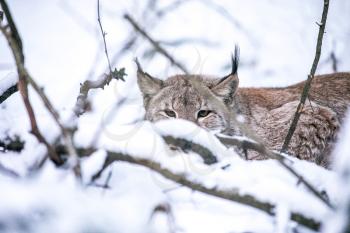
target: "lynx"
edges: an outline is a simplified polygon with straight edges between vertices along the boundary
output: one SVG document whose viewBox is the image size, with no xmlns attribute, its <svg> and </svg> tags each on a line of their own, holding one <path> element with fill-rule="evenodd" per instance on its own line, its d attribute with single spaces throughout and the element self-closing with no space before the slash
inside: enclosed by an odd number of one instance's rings
<svg viewBox="0 0 350 233">
<path fill-rule="evenodd" d="M 237 73 L 238 65 L 238 52 L 232 59 L 232 70 L 230 74 L 220 78 L 203 75 L 176 75 L 163 80 L 153 77 L 147 73 L 143 72 L 138 63 L 138 70 L 137 75 L 138 85 L 141 91 L 146 112 L 145 118 L 150 121 L 157 121 L 170 118 L 181 118 L 192 122 L 210 131 L 223 133 L 229 135 L 241 134 L 230 116 L 235 113 L 244 117 L 244 121 L 270 149 L 280 150 L 299 102 L 301 93 L 305 82 L 282 88 L 238 88 L 239 81 Z M 334 73 L 314 77 L 309 94 L 308 100 L 304 107 L 295 132 L 287 152 L 301 159 L 312 161 L 323 166 L 328 167 L 331 161 L 330 154 L 338 131 L 350 101 L 350 73 Z M 264 159 L 264 157 L 251 153 L 247 158 Z"/>
</svg>

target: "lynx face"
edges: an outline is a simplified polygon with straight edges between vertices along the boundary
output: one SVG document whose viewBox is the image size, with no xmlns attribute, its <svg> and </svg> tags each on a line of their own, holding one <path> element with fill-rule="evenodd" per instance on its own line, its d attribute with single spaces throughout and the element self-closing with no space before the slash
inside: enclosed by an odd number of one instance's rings
<svg viewBox="0 0 350 233">
<path fill-rule="evenodd" d="M 230 127 L 230 113 L 228 109 L 232 104 L 233 98 L 238 86 L 238 78 L 236 73 L 238 60 L 236 55 L 232 60 L 233 64 L 232 73 L 222 78 L 211 78 L 206 76 L 196 75 L 178 75 L 170 77 L 164 81 L 153 77 L 143 71 L 137 61 L 138 69 L 138 85 L 143 95 L 144 105 L 146 112 L 146 119 L 154 122 L 159 120 L 173 118 L 181 118 L 192 122 L 210 131 L 218 132 L 222 132 Z"/>
</svg>

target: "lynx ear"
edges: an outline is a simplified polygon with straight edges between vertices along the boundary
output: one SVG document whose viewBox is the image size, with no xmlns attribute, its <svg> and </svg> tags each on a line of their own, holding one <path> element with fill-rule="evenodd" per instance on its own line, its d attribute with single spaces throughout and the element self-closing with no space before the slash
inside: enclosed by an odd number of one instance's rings
<svg viewBox="0 0 350 233">
<path fill-rule="evenodd" d="M 156 94 L 162 89 L 163 85 L 163 81 L 159 79 L 153 77 L 147 73 L 142 70 L 141 66 L 136 57 L 135 61 L 137 66 L 137 79 L 138 85 L 144 97 L 150 97 Z"/>
<path fill-rule="evenodd" d="M 233 100 L 233 98 L 236 92 L 238 87 L 239 81 L 237 73 L 239 60 L 239 50 L 237 46 L 235 46 L 235 53 L 232 57 L 232 69 L 230 74 L 222 78 L 218 79 L 214 85 L 210 88 L 214 94 L 220 98 L 222 98 L 226 105 L 227 104 L 231 104 Z"/>
</svg>

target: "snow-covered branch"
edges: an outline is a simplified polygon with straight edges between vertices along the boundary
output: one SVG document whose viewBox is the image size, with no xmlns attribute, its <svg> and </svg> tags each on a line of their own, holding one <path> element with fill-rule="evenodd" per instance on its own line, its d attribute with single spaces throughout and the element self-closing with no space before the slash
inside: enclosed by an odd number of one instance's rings
<svg viewBox="0 0 350 233">
<path fill-rule="evenodd" d="M 197 181 L 190 178 L 190 176 L 186 176 L 186 174 L 181 174 L 174 172 L 169 168 L 164 167 L 162 164 L 152 160 L 144 158 L 140 158 L 126 154 L 109 151 L 106 153 L 108 154 L 107 159 L 110 163 L 116 161 L 122 161 L 131 163 L 143 166 L 155 171 L 166 178 L 175 182 L 183 185 L 193 190 L 197 191 L 213 196 L 236 202 L 258 209 L 270 215 L 275 215 L 275 205 L 268 202 L 261 201 L 250 195 L 244 195 L 239 193 L 239 191 L 229 190 L 231 189 L 225 190 L 214 187 L 209 187 Z M 319 230 L 320 226 L 320 222 L 314 219 L 306 217 L 299 213 L 291 213 L 291 219 L 299 224 L 304 226 L 313 230 Z"/>
<path fill-rule="evenodd" d="M 218 135 L 219 140 L 224 144 L 228 146 L 236 146 L 242 149 L 246 149 L 253 150 L 267 157 L 272 159 L 276 159 L 285 169 L 298 178 L 299 182 L 303 184 L 318 198 L 330 208 L 334 210 L 334 206 L 330 203 L 328 199 L 326 198 L 312 185 L 302 176 L 290 166 L 291 162 L 284 156 L 278 152 L 269 150 L 266 146 L 262 144 L 246 138 L 234 137 L 230 137 L 222 135 Z"/>
</svg>

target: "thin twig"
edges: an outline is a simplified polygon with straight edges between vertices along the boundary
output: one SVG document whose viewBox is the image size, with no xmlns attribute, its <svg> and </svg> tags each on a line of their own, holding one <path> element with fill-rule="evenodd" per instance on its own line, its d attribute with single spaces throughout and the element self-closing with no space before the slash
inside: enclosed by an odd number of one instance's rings
<svg viewBox="0 0 350 233">
<path fill-rule="evenodd" d="M 124 76 L 126 76 L 125 69 L 126 68 L 122 68 L 118 70 L 116 68 L 113 72 L 112 70 L 111 63 L 109 57 L 106 41 L 105 37 L 106 33 L 103 28 L 100 15 L 100 4 L 99 0 L 97 0 L 97 9 L 98 21 L 103 40 L 104 44 L 104 50 L 108 64 L 109 74 L 105 75 L 99 79 L 95 81 L 88 80 L 81 84 L 80 90 L 74 110 L 75 115 L 79 117 L 81 115 L 85 112 L 88 104 L 87 101 L 88 94 L 91 89 L 103 88 L 110 83 L 113 78 L 124 81 Z"/>
<path fill-rule="evenodd" d="M 101 24 L 100 9 L 100 2 L 101 1 L 97 0 L 97 9 L 98 21 L 101 32 L 103 38 L 105 54 L 106 54 L 106 58 L 108 63 L 109 72 L 108 76 L 110 76 L 110 78 L 114 78 L 119 79 L 123 81 L 125 81 L 124 79 L 124 75 L 118 75 L 118 71 L 119 72 L 116 68 L 113 72 L 109 57 L 106 41 L 105 36 L 106 38 L 106 33 L 103 29 L 102 22 Z"/>
<path fill-rule="evenodd" d="M 101 32 L 103 39 L 105 52 L 107 60 L 110 73 L 111 75 L 112 73 L 112 68 L 111 66 L 109 57 L 107 48 L 106 39 L 105 40 L 106 33 L 103 29 L 100 16 L 100 2 L 101 1 L 97 0 L 97 10 L 98 20 L 97 18 Z"/>
<path fill-rule="evenodd" d="M 314 77 L 317 68 L 321 53 L 322 44 L 323 36 L 325 32 L 325 29 L 328 11 L 329 4 L 329 0 L 324 0 L 323 10 L 322 15 L 321 23 L 316 23 L 319 27 L 319 31 L 317 40 L 316 51 L 312 66 L 310 72 L 306 81 L 302 92 L 300 101 L 298 105 L 291 124 L 281 150 L 282 152 L 286 152 L 287 150 L 293 135 L 297 126 L 298 121 L 302 113 L 303 108 L 305 104 L 306 99 L 308 98 L 308 94 L 311 87 L 311 83 Z"/>
<path fill-rule="evenodd" d="M 181 62 L 176 61 L 174 57 L 169 54 L 164 48 L 160 46 L 160 44 L 151 37 L 145 30 L 141 28 L 137 22 L 128 14 L 125 14 L 124 17 L 133 27 L 139 33 L 150 42 L 157 52 L 158 52 L 167 58 L 172 64 L 176 66 L 186 74 L 188 74 L 189 73 L 185 67 L 185 66 L 180 63 Z"/>
</svg>

